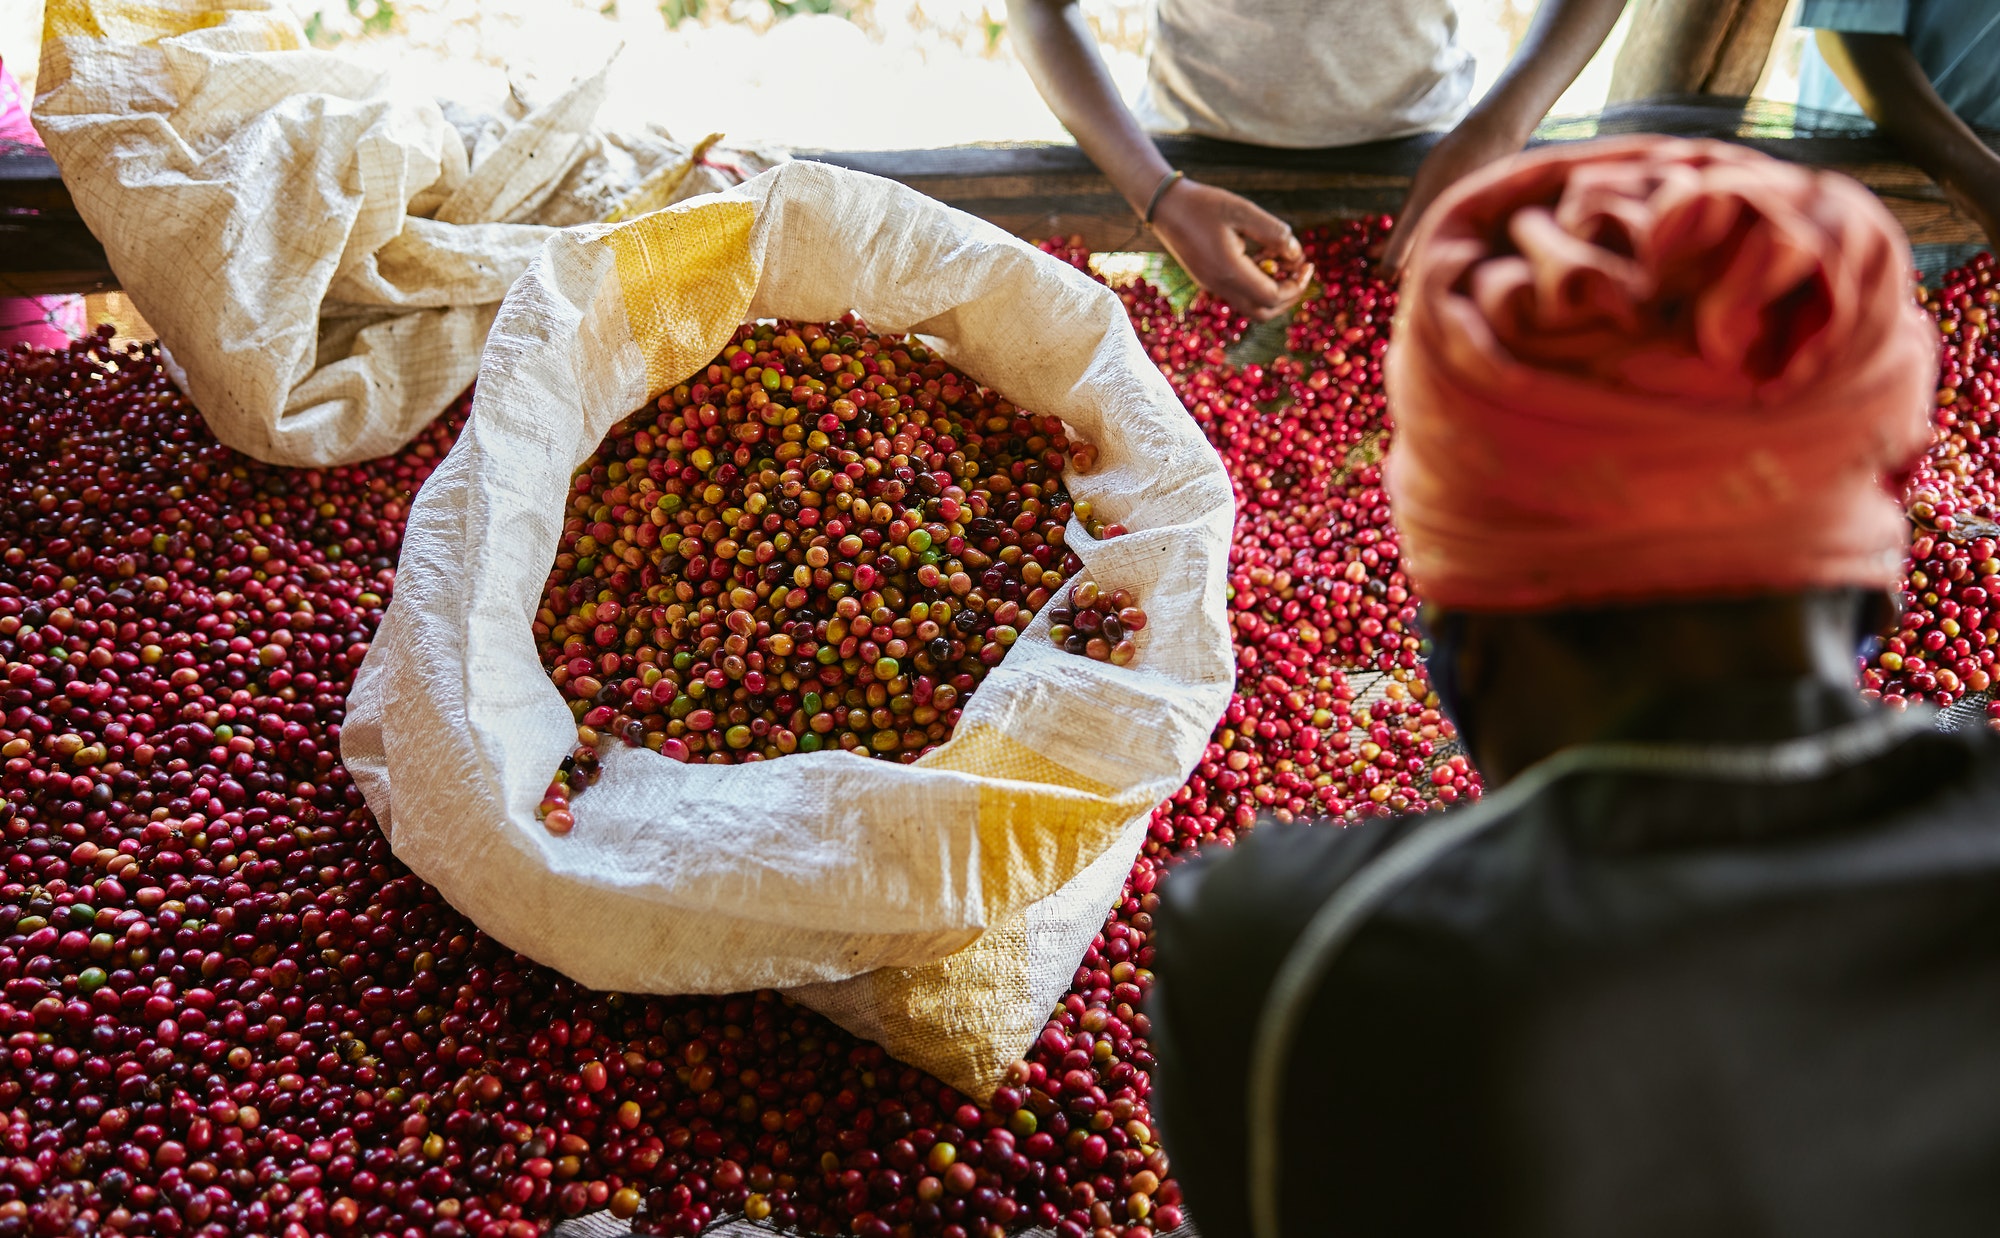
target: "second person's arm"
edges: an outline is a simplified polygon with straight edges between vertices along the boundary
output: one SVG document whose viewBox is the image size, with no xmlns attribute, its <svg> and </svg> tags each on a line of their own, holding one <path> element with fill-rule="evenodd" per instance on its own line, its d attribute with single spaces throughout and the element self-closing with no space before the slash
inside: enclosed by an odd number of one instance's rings
<svg viewBox="0 0 2000 1238">
<path fill-rule="evenodd" d="M 1162 243 L 1195 281 L 1253 320 L 1261 321 L 1277 314 L 1298 297 L 1311 273 L 1301 266 L 1301 249 L 1287 224 L 1237 194 L 1189 179 L 1170 180 L 1173 171 L 1118 94 L 1078 5 L 1072 0 L 1009 0 L 1009 21 L 1017 49 L 1041 95 L 1085 153 L 1141 217 L 1152 207 L 1152 226 Z M 1260 258 L 1275 259 L 1280 269 L 1277 278 L 1258 268 Z"/>
</svg>

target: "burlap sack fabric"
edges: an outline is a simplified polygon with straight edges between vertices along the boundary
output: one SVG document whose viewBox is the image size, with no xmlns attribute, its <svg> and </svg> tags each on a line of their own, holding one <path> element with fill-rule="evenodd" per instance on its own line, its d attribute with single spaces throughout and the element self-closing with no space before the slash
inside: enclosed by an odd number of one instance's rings
<svg viewBox="0 0 2000 1238">
<path fill-rule="evenodd" d="M 629 202 L 651 206 L 723 187 L 776 161 L 759 151 L 702 161 L 709 144 L 690 147 L 654 127 L 610 133 L 595 124 L 605 85 L 602 71 L 544 102 L 479 113 L 409 91 L 413 84 L 308 47 L 294 17 L 264 0 L 49 0 L 35 121 L 77 206 L 137 308 L 159 333 L 170 372 L 224 443 L 259 459 L 286 465 L 324 465 L 368 459 L 397 449 L 467 387 L 498 303 L 557 226 L 601 218 Z"/>
<path fill-rule="evenodd" d="M 578 227 L 553 236 L 502 305 L 482 359 L 471 421 L 411 512 L 394 601 L 356 682 L 342 750 L 399 857 L 504 944 L 600 989 L 665 993 L 780 988 L 971 1094 L 985 1097 L 1040 1027 L 1126 877 L 1152 807 L 1185 781 L 1227 700 L 1234 674 L 1223 599 L 1232 491 L 1218 459 L 1142 350 L 1114 293 L 986 224 L 889 182 L 816 164 L 789 163 L 731 190 L 621 224 Z M 1151 617 L 1134 664 L 1121 669 L 1059 652 L 1039 615 L 970 700 L 951 741 L 911 767 L 832 751 L 737 767 L 682 765 L 648 751 L 611 747 L 599 782 L 575 800 L 575 833 L 554 838 L 537 823 L 534 807 L 574 736 L 573 718 L 538 662 L 529 626 L 557 544 L 570 474 L 619 419 L 708 362 L 749 318 L 829 320 L 854 308 L 877 330 L 922 332 L 952 362 L 1028 409 L 1059 415 L 1103 452 L 1096 472 L 1068 480 L 1075 494 L 1136 531 L 1100 544 L 1073 521 L 1069 535 L 1090 579 L 1134 591 Z"/>
</svg>

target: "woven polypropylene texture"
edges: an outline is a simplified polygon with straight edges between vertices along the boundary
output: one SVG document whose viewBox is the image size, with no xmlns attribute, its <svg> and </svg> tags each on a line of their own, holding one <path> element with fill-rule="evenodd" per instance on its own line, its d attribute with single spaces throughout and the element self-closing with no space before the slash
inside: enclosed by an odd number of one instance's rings
<svg viewBox="0 0 2000 1238">
<path fill-rule="evenodd" d="M 1938 730 L 1952 732 L 1970 729 L 1986 724 L 1988 708 L 1993 698 L 1990 693 L 1976 692 L 1969 693 L 1951 706 L 1940 711 L 1936 720 Z"/>
<path fill-rule="evenodd" d="M 125 290 L 159 334 L 173 380 L 192 397 L 219 440 L 260 460 L 299 467 L 354 462 L 397 450 L 471 383 L 495 309 L 538 252 L 552 227 L 592 219 L 660 171 L 685 171 L 674 193 L 687 196 L 735 182 L 659 129 L 610 134 L 594 123 L 605 89 L 602 69 L 522 115 L 473 113 L 342 54 L 309 48 L 295 16 L 262 0 L 49 0 L 35 121 L 75 203 Z M 745 173 L 770 165 L 769 157 L 733 151 Z"/>
<path fill-rule="evenodd" d="M 508 294 L 486 346 L 470 422 L 412 507 L 392 604 L 351 694 L 342 757 L 400 858 L 495 939 L 593 988 L 642 993 L 722 993 L 775 987 L 971 1096 L 985 1098 L 1042 1026 L 1130 871 L 1151 812 L 1197 764 L 1234 683 L 1224 578 L 1234 503 L 1222 464 L 1144 351 L 1112 291 L 987 224 L 887 180 L 801 160 L 736 188 L 626 223 L 561 231 Z M 1101 541 L 1073 521 L 1066 540 L 1089 580 L 1134 591 L 1155 615 L 1129 668 L 1073 657 L 1051 645 L 1044 608 L 966 705 L 950 740 L 910 766 L 831 751 L 742 766 L 681 764 L 649 751 L 608 747 L 601 779 L 576 801 L 574 833 L 550 836 L 534 809 L 576 733 L 574 719 L 541 666 L 528 628 L 554 557 L 573 471 L 613 426 L 714 355 L 747 319 L 830 320 L 852 309 L 875 330 L 920 333 L 944 358 L 1024 407 L 1061 418 L 1101 451 L 1097 469 L 1065 479 L 1072 494 L 1137 531 Z"/>
</svg>

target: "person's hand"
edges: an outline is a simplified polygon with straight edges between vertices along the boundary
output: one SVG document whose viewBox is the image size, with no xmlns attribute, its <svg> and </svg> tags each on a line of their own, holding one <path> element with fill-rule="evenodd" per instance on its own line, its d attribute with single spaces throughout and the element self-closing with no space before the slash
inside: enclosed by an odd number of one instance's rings
<svg viewBox="0 0 2000 1238">
<path fill-rule="evenodd" d="M 1432 202 L 1454 183 L 1491 163 L 1520 151 L 1526 142 L 1521 135 L 1500 124 L 1482 120 L 1475 113 L 1442 138 L 1425 157 L 1412 180 L 1408 196 L 1387 239 L 1377 268 L 1382 277 L 1393 280 L 1399 276 L 1407 259 L 1419 221 Z"/>
<path fill-rule="evenodd" d="M 1176 260 L 1198 285 L 1228 302 L 1233 309 L 1253 321 L 1262 322 L 1276 316 L 1300 296 L 1313 274 L 1293 233 L 1285 223 L 1248 200 L 1219 188 L 1184 178 L 1169 186 L 1154 210 L 1153 229 Z"/>
</svg>

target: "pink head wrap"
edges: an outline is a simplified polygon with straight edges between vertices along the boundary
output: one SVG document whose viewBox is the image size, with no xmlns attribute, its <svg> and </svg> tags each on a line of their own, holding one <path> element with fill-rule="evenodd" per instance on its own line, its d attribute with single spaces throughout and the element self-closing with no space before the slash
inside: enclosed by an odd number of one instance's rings
<svg viewBox="0 0 2000 1238">
<path fill-rule="evenodd" d="M 1637 137 L 1541 149 L 1500 163 L 1454 186 L 1426 214 L 1406 277 L 1385 379 L 1397 434 L 1385 470 L 1408 568 L 1427 599 L 1451 609 L 1517 611 L 1848 585 L 1890 587 L 1908 540 L 1895 490 L 1930 442 L 1938 335 L 1912 300 L 1909 250 L 1894 219 L 1860 184 L 1719 142 Z"/>
</svg>

